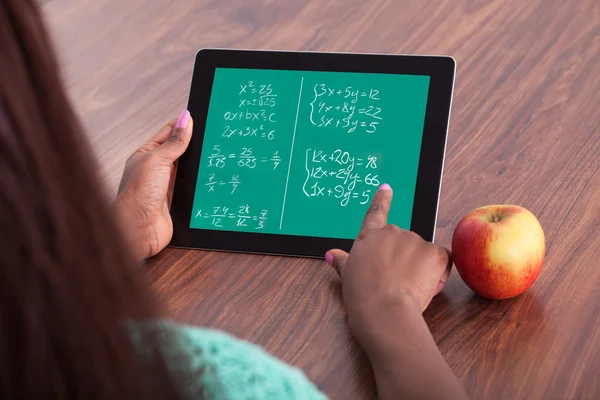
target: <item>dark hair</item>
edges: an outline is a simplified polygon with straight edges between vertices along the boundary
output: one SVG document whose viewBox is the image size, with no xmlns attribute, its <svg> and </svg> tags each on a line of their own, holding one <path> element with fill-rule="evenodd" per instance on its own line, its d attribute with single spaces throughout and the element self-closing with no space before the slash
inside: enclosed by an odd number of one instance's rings
<svg viewBox="0 0 600 400">
<path fill-rule="evenodd" d="M 158 318 L 163 314 L 139 266 L 135 263 L 111 213 L 92 154 L 65 92 L 58 70 L 58 64 L 35 0 L 0 0 L 0 367 L 0 398 L 53 399 L 93 398 L 130 399 L 176 398 L 181 397 L 161 355 L 161 343 L 167 339 L 159 330 L 147 329 L 140 344 L 153 355 L 151 362 L 141 362 L 132 342 L 127 323 Z"/>
</svg>

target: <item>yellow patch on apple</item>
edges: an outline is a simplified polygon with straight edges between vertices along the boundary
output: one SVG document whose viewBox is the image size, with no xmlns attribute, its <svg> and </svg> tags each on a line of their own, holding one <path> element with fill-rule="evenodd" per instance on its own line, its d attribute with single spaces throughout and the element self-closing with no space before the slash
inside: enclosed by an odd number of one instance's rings
<svg viewBox="0 0 600 400">
<path fill-rule="evenodd" d="M 506 299 L 520 295 L 531 287 L 539 276 L 545 257 L 546 247 L 544 232 L 537 218 L 527 209 L 514 205 L 487 205 L 471 211 L 461 219 L 455 229 L 452 240 L 452 251 L 455 266 L 462 280 L 475 292 L 481 296 L 491 299 Z"/>
</svg>

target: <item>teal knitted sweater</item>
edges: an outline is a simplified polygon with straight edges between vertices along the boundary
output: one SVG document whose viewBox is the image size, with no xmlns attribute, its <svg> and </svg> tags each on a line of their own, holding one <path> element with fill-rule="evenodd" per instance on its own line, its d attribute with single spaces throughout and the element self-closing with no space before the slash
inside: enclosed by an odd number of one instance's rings
<svg viewBox="0 0 600 400">
<path fill-rule="evenodd" d="M 305 376 L 301 371 L 276 359 L 259 347 L 219 331 L 182 325 L 166 320 L 159 321 L 162 330 L 169 331 L 169 345 L 162 349 L 164 355 L 170 368 L 181 381 L 184 391 L 189 394 L 190 399 L 202 398 L 210 400 L 270 400 L 275 399 L 304 400 L 327 399 Z"/>
</svg>

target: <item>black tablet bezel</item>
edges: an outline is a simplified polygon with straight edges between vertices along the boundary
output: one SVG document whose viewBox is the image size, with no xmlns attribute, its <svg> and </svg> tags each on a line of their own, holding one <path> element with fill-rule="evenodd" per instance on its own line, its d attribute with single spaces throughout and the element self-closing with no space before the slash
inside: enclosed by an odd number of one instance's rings
<svg viewBox="0 0 600 400">
<path fill-rule="evenodd" d="M 354 240 L 272 234 L 196 229 L 189 227 L 207 116 L 215 68 L 235 68 L 351 72 L 425 75 L 430 77 L 430 83 L 410 230 L 415 232 L 428 241 L 433 241 L 436 223 L 455 73 L 455 60 L 447 56 L 398 55 L 378 54 L 334 53 L 218 49 L 202 49 L 196 54 L 188 105 L 188 109 L 194 119 L 194 132 L 189 147 L 179 160 L 171 208 L 174 232 L 170 245 L 174 247 L 310 257 L 322 257 L 330 248 L 350 249 Z"/>
</svg>

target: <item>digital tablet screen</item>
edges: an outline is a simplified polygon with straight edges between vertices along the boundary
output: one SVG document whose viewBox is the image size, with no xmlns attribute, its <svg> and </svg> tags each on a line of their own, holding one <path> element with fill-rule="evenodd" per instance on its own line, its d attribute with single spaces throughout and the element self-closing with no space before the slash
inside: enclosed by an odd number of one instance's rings
<svg viewBox="0 0 600 400">
<path fill-rule="evenodd" d="M 423 75 L 232 68 L 215 68 L 189 226 L 193 229 L 230 231 L 351 239 L 355 239 L 373 195 L 381 184 L 389 183 L 395 191 L 388 222 L 410 230 L 430 82 L 430 77 Z"/>
</svg>

